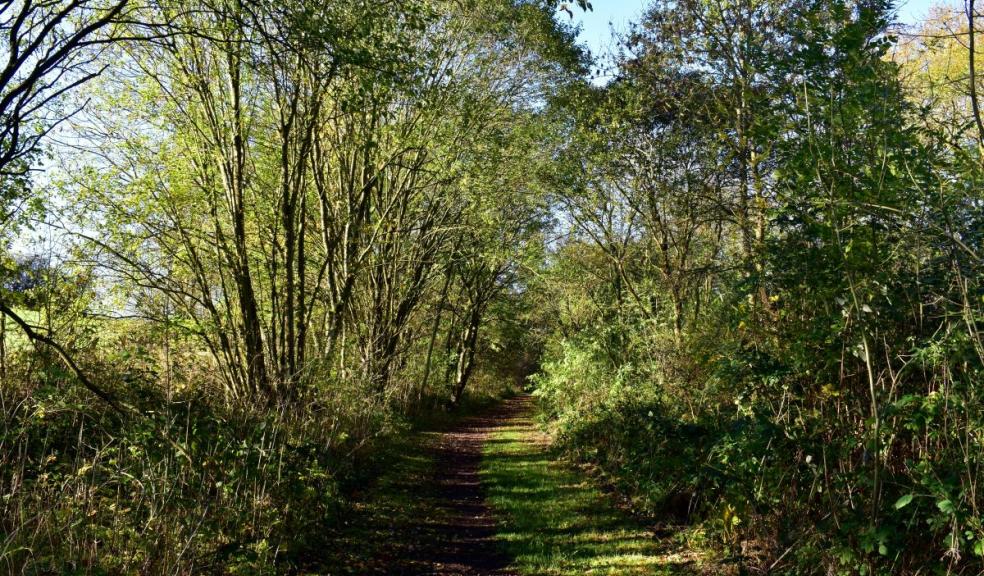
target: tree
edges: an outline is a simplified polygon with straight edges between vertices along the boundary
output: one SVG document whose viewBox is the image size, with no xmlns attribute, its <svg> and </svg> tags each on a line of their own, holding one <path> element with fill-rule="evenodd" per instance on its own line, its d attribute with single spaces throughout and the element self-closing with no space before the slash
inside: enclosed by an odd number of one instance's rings
<svg viewBox="0 0 984 576">
<path fill-rule="evenodd" d="M 471 181 L 520 187 L 522 179 L 500 180 L 493 159 L 519 165 L 510 134 L 527 126 L 519 111 L 533 109 L 552 86 L 567 80 L 581 56 L 548 7 L 503 1 L 486 7 L 403 3 L 399 11 L 360 2 L 332 6 L 218 3 L 191 10 L 161 2 L 146 19 L 170 21 L 173 33 L 122 50 L 97 102 L 101 108 L 77 127 L 89 167 L 67 179 L 83 193 L 77 233 L 125 291 L 160 290 L 171 302 L 169 309 L 203 341 L 224 378 L 229 397 L 241 400 L 259 396 L 276 400 L 296 397 L 297 387 L 322 380 L 358 381 L 379 403 L 404 394 L 409 384 L 395 384 L 406 365 L 413 335 L 442 311 L 428 308 L 432 296 L 471 240 L 502 244 L 519 238 L 475 234 L 471 226 L 493 226 L 481 218 Z M 502 213 L 517 218 L 514 208 L 504 204 Z M 98 228 L 108 233 L 98 237 L 85 231 Z"/>
<path fill-rule="evenodd" d="M 5 59 L 0 70 L 0 234 L 8 233 L 5 229 L 22 210 L 22 202 L 31 201 L 29 171 L 36 160 L 46 136 L 57 126 L 79 110 L 63 110 L 63 96 L 95 78 L 105 66 L 100 61 L 102 49 L 116 42 L 118 35 L 113 25 L 124 16 L 129 0 L 65 0 L 37 3 L 30 0 L 6 0 L 0 4 L 0 53 Z M 50 335 L 43 334 L 17 314 L 8 301 L 7 295 L 0 288 L 0 313 L 18 325 L 30 339 L 54 349 L 75 373 L 81 383 L 98 396 L 116 405 L 105 392 L 86 377 L 70 354 Z"/>
</svg>

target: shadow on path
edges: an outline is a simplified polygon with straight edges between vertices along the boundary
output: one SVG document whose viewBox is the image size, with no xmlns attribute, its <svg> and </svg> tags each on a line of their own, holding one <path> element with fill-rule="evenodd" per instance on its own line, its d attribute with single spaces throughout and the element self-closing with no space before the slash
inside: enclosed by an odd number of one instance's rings
<svg viewBox="0 0 984 576">
<path fill-rule="evenodd" d="M 425 432 L 413 436 L 415 442 L 406 444 L 388 472 L 358 500 L 348 527 L 335 540 L 340 557 L 329 574 L 377 574 L 417 576 L 512 576 L 516 573 L 508 569 L 512 560 L 496 540 L 496 523 L 486 502 L 480 479 L 483 444 L 495 430 L 513 419 L 525 405 L 507 401 L 478 415 L 461 418 L 449 430 Z"/>
<path fill-rule="evenodd" d="M 508 570 L 511 558 L 503 552 L 496 540 L 496 522 L 486 502 L 480 472 L 484 443 L 495 430 L 512 420 L 523 406 L 510 399 L 482 416 L 469 417 L 453 430 L 440 435 L 434 445 L 436 472 L 434 482 L 440 506 L 445 513 L 445 523 L 432 527 L 434 540 L 440 543 L 431 559 L 433 569 L 427 574 L 446 575 L 510 575 L 515 573 Z"/>
<path fill-rule="evenodd" d="M 618 508 L 613 501 L 581 473 L 558 461 L 532 420 L 532 399 L 519 395 L 479 415 L 463 418 L 448 430 L 419 433 L 405 439 L 387 471 L 358 498 L 347 524 L 331 538 L 330 564 L 316 574 L 342 575 L 485 576 L 615 574 L 695 574 L 698 561 L 693 555 L 677 552 L 685 547 L 655 533 Z"/>
<path fill-rule="evenodd" d="M 496 429 L 486 445 L 481 477 L 489 500 L 500 521 L 498 537 L 513 560 L 512 566 L 522 574 L 567 575 L 595 574 L 642 575 L 682 575 L 699 573 L 700 559 L 679 542 L 657 534 L 616 506 L 611 496 L 604 493 L 582 473 L 557 460 L 531 418 L 532 408 L 529 397 L 520 397 L 510 401 L 511 418 Z"/>
</svg>

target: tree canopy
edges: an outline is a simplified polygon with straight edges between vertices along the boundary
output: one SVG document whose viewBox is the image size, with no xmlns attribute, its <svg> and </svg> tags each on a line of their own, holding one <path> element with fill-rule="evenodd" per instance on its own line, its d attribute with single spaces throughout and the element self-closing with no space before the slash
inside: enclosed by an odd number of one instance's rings
<svg viewBox="0 0 984 576">
<path fill-rule="evenodd" d="M 14 573 L 267 574 L 315 571 L 352 513 L 349 502 L 413 426 L 509 391 L 530 390 L 557 453 L 598 470 L 637 511 L 664 522 L 715 560 L 718 573 L 871 574 L 979 573 L 984 567 L 981 480 L 984 421 L 984 285 L 984 129 L 981 108 L 980 16 L 971 0 L 960 10 L 938 7 L 917 27 L 894 23 L 896 6 L 883 0 L 652 0 L 626 32 L 617 36 L 610 82 L 591 82 L 588 71 L 600 59 L 579 45 L 569 15 L 594 8 L 585 0 L 256 1 L 13 0 L 0 3 L 0 551 L 0 563 Z"/>
</svg>

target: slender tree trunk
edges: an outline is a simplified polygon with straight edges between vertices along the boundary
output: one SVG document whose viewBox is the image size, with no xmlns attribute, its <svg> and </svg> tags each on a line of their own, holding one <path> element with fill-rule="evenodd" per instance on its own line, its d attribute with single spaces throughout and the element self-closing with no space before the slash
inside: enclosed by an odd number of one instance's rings
<svg viewBox="0 0 984 576">
<path fill-rule="evenodd" d="M 481 306 L 475 304 L 462 338 L 459 343 L 455 375 L 455 379 L 451 401 L 451 406 L 457 406 L 460 402 L 473 370 L 478 336 L 482 315 Z"/>
<path fill-rule="evenodd" d="M 682 295 L 679 287 L 675 282 L 671 289 L 671 296 L 673 301 L 674 317 L 674 339 L 678 345 L 682 339 L 684 316 L 684 309 Z"/>
<path fill-rule="evenodd" d="M 164 383 L 166 396 L 168 402 L 172 402 L 172 395 L 173 391 L 172 386 L 171 351 L 170 304 L 166 299 L 164 308 L 165 322 L 163 340 Z"/>
<path fill-rule="evenodd" d="M 483 286 L 483 278 L 475 279 L 472 288 L 474 292 L 470 300 L 470 309 L 462 336 L 459 340 L 455 374 L 455 380 L 452 387 L 451 405 L 455 406 L 459 403 L 472 374 L 473 370 L 479 332 L 484 313 L 494 291 L 495 274 L 489 280 L 491 284 Z"/>
<path fill-rule="evenodd" d="M 971 102 L 973 115 L 977 129 L 979 150 L 984 151 L 984 122 L 982 120 L 976 85 L 976 67 L 975 62 L 976 58 L 975 19 L 975 0 L 967 0 L 967 7 L 968 33 L 968 68 L 969 94 Z"/>
<path fill-rule="evenodd" d="M 283 314 L 285 346 L 282 351 L 281 372 L 281 379 L 285 384 L 293 379 L 296 369 L 296 334 L 295 311 L 296 281 L 295 277 L 296 267 L 296 248 L 297 244 L 295 220 L 295 203 L 292 191 L 286 191 L 282 211 L 282 227 L 284 231 L 285 258 L 284 269 L 285 280 L 284 309 Z M 285 174 L 285 179 L 289 179 L 289 174 Z M 288 159 L 284 157 L 283 162 L 287 163 Z M 287 147 L 285 143 L 284 150 L 285 155 Z"/>
<path fill-rule="evenodd" d="M 452 275 L 450 271 L 446 276 L 444 284 L 438 302 L 438 307 L 432 328 L 427 351 L 425 363 L 425 369 L 420 388 L 421 391 L 426 390 L 431 372 L 433 351 L 439 331 L 440 323 L 444 309 L 444 304 L 449 288 Z"/>
<path fill-rule="evenodd" d="M 307 327 L 306 292 L 305 287 L 307 286 L 306 271 L 305 237 L 306 231 L 306 220 L 305 216 L 306 204 L 306 199 L 302 191 L 300 202 L 297 241 L 297 276 L 299 280 L 297 293 L 297 307 L 295 335 L 296 340 L 295 349 L 295 370 L 299 370 L 304 366 L 305 358 L 305 350 Z"/>
<path fill-rule="evenodd" d="M 6 381 L 7 377 L 7 363 L 6 356 L 7 358 L 6 341 L 6 316 L 0 314 L 0 380 Z"/>
</svg>

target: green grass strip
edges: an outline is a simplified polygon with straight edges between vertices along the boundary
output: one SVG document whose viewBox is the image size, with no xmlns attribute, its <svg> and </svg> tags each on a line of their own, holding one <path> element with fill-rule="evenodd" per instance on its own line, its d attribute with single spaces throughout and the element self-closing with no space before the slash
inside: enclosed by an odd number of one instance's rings
<svg viewBox="0 0 984 576">
<path fill-rule="evenodd" d="M 611 499 L 581 474 L 558 462 L 529 419 L 520 419 L 496 432 L 486 443 L 482 468 L 482 479 L 489 502 L 498 517 L 502 547 L 514 558 L 514 566 L 520 573 L 529 575 L 638 574 L 693 574 L 693 558 L 673 552 L 673 548 L 615 506 Z"/>
</svg>

